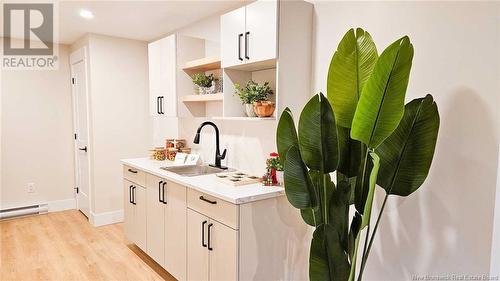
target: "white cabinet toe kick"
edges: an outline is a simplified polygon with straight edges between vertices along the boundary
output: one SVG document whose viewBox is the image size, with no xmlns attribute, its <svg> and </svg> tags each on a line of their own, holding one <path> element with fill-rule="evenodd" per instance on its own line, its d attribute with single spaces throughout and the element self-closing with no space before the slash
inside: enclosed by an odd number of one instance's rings
<svg viewBox="0 0 500 281">
<path fill-rule="evenodd" d="M 123 165 L 124 179 L 125 229 L 126 237 L 140 248 L 178 280 L 214 281 L 223 280 L 307 280 L 308 243 L 311 232 L 303 223 L 298 212 L 291 207 L 284 196 L 280 196 L 242 204 L 234 204 L 216 197 L 191 188 L 165 178 L 158 177 L 140 169 Z"/>
</svg>

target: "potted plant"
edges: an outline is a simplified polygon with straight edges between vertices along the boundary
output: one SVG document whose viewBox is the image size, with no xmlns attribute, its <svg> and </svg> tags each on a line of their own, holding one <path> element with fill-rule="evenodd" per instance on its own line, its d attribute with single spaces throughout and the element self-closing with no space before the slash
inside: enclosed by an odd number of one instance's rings
<svg viewBox="0 0 500 281">
<path fill-rule="evenodd" d="M 257 103 L 257 107 L 262 107 L 271 108 L 272 106 L 272 111 L 269 116 L 274 112 L 274 103 L 269 101 L 269 95 L 273 94 L 268 81 L 261 85 L 251 80 L 243 88 L 239 84 L 235 84 L 235 94 L 238 95 L 241 101 L 245 107 L 245 111 L 248 117 L 256 117 L 257 115 L 254 109 L 254 104 Z M 269 113 L 269 109 L 268 109 L 263 113 Z M 260 118 L 265 116 L 259 115 Z M 264 100 L 267 103 L 263 103 Z M 260 112 L 260 110 L 256 112 Z"/>
<path fill-rule="evenodd" d="M 267 169 L 270 173 L 273 185 L 282 185 L 284 180 L 283 175 L 283 166 L 280 159 L 279 154 L 275 152 L 271 153 L 270 154 L 270 158 L 267 159 L 266 162 Z"/>
<path fill-rule="evenodd" d="M 201 94 L 210 94 L 214 92 L 215 88 L 214 82 L 214 78 L 213 74 L 208 75 L 208 76 L 203 73 L 195 73 L 192 78 L 193 82 L 198 88 L 198 93 Z"/>
<path fill-rule="evenodd" d="M 440 119 L 436 103 L 431 95 L 415 99 L 404 105 L 413 55 L 413 46 L 407 36 L 398 39 L 378 55 L 376 47 L 369 33 L 359 28 L 349 30 L 344 36 L 332 58 L 327 76 L 327 98 L 321 93 L 313 97 L 304 107 L 298 121 L 298 131 L 290 108 L 284 110 L 279 121 L 277 131 L 277 149 L 284 167 L 285 191 L 288 200 L 292 206 L 300 210 L 304 222 L 315 228 L 311 242 L 309 263 L 309 279 L 313 281 L 324 280 L 361 281 L 379 224 L 388 198 L 411 195 L 423 184 L 430 170 L 438 136 Z M 375 223 L 370 220 L 377 185 L 386 193 Z"/>
</svg>

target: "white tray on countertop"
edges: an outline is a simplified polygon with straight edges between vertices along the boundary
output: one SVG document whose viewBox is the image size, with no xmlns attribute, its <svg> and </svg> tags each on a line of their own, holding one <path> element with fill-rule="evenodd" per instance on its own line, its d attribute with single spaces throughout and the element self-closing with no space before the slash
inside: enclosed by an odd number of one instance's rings
<svg viewBox="0 0 500 281">
<path fill-rule="evenodd" d="M 215 174 L 216 179 L 220 182 L 228 185 L 237 186 L 252 184 L 260 182 L 260 177 L 255 176 L 245 173 L 241 171 L 233 171 L 231 172 L 224 172 Z"/>
</svg>

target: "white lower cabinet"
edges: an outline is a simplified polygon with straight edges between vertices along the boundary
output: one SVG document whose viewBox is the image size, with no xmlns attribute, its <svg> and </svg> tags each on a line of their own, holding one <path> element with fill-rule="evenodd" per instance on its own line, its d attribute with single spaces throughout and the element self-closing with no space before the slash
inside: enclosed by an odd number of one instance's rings
<svg viewBox="0 0 500 281">
<path fill-rule="evenodd" d="M 229 280 L 238 280 L 238 231 L 233 229 L 206 216 L 188 208 L 188 227 L 187 256 L 188 260 L 187 265 L 188 271 L 187 276 L 188 280 L 197 280 L 201 281 L 206 280 L 216 281 Z"/>
<path fill-rule="evenodd" d="M 186 188 L 170 181 L 148 174 L 146 175 L 147 198 L 147 249 L 146 253 L 178 280 L 186 280 Z"/>
<path fill-rule="evenodd" d="M 164 237 L 165 233 L 164 224 L 164 205 L 162 196 L 162 192 L 164 180 L 148 174 L 146 177 L 147 199 L 147 254 L 160 265 L 164 265 Z"/>
<path fill-rule="evenodd" d="M 219 198 L 150 174 L 145 171 L 124 165 L 124 227 L 127 238 L 148 254 L 154 260 L 179 281 L 236 281 L 287 280 L 308 280 L 308 260 L 309 244 L 303 242 L 309 239 L 310 232 L 296 211 L 283 196 L 250 202 L 237 205 Z"/>
<path fill-rule="evenodd" d="M 145 251 L 146 249 L 146 195 L 145 188 L 133 182 L 124 179 L 123 189 L 124 191 L 124 225 L 126 237 L 140 248 Z"/>
<path fill-rule="evenodd" d="M 186 218 L 187 214 L 186 201 L 186 188 L 173 182 L 167 181 L 165 188 L 165 213 L 164 226 L 165 232 L 164 239 L 165 255 L 164 268 L 178 280 L 186 280 L 186 235 L 187 225 Z"/>
</svg>

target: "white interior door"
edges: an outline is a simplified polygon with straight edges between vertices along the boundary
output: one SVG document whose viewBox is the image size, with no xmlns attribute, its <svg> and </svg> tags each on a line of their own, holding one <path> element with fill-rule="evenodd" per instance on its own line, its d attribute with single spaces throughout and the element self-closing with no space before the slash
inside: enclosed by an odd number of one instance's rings
<svg viewBox="0 0 500 281">
<path fill-rule="evenodd" d="M 72 82 L 73 112 L 74 120 L 75 142 L 75 168 L 77 191 L 76 197 L 77 201 L 77 208 L 88 218 L 90 214 L 90 185 L 89 174 L 90 168 L 89 153 L 88 106 L 88 99 L 86 67 L 86 48 L 81 48 L 70 55 Z"/>
</svg>

